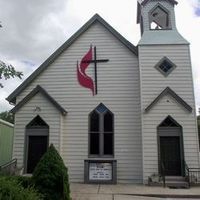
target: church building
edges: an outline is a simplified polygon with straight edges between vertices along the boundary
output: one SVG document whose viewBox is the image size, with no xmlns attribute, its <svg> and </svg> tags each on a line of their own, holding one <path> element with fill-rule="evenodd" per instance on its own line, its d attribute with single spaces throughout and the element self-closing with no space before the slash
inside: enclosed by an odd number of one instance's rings
<svg viewBox="0 0 200 200">
<path fill-rule="evenodd" d="M 15 106 L 12 110 L 15 116 L 13 158 L 17 158 L 19 166 L 24 166 L 24 174 L 31 174 L 39 160 L 50 144 L 54 144 L 69 170 L 69 177 L 71 182 L 99 183 L 147 183 L 149 175 L 162 173 L 160 168 L 164 167 L 166 176 L 185 176 L 185 162 L 190 167 L 199 167 L 199 149 L 196 119 L 193 83 L 189 43 L 177 30 L 175 19 L 175 7 L 178 3 L 174 0 L 138 0 L 137 13 L 137 22 L 141 28 L 141 38 L 137 46 L 129 42 L 101 17 L 97 13 L 59 48 L 16 89 L 6 99 Z"/>
</svg>

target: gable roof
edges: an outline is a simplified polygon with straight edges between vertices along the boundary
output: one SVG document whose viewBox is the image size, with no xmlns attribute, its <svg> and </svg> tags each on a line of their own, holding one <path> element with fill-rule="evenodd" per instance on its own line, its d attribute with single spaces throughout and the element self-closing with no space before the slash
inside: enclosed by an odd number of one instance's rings
<svg viewBox="0 0 200 200">
<path fill-rule="evenodd" d="M 146 5 L 146 3 L 149 3 L 147 2 L 151 0 L 137 0 L 137 23 L 140 23 L 141 11 L 141 7 Z M 179 3 L 175 0 L 166 0 L 169 1 L 172 5 L 176 5 Z"/>
<path fill-rule="evenodd" d="M 192 112 L 192 107 L 189 105 L 180 97 L 169 87 L 166 88 L 158 95 L 154 101 L 153 101 L 146 107 L 145 112 L 148 112 L 162 97 L 166 95 L 170 95 L 171 96 L 180 104 L 187 110 L 190 112 Z"/>
<path fill-rule="evenodd" d="M 66 115 L 67 113 L 67 112 L 54 98 L 49 95 L 45 89 L 44 89 L 39 85 L 37 85 L 32 91 L 13 108 L 10 112 L 15 113 L 25 104 L 34 96 L 39 92 L 45 96 L 55 107 L 56 108 L 60 111 L 62 115 Z"/>
<path fill-rule="evenodd" d="M 96 14 L 86 23 L 73 35 L 60 47 L 42 64 L 16 89 L 5 99 L 14 104 L 16 102 L 16 98 L 32 81 L 40 74 L 52 63 L 53 63 L 56 58 L 64 51 L 68 48 L 69 48 L 72 43 L 74 43 L 77 38 L 87 30 L 95 23 L 98 22 L 102 25 L 115 37 L 123 44 L 133 53 L 136 55 L 138 55 L 138 49 L 131 43 L 127 40 L 111 26 L 101 17 L 97 14 Z"/>
</svg>

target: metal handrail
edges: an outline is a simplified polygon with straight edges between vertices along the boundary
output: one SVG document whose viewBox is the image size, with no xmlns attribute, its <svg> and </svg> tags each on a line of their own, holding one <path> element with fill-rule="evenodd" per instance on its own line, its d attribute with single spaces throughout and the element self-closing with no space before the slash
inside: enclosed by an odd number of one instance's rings
<svg viewBox="0 0 200 200">
<path fill-rule="evenodd" d="M 11 164 L 16 162 L 17 164 L 17 159 L 15 158 L 10 161 L 0 166 L 0 170 L 1 169 L 10 165 Z"/>
<path fill-rule="evenodd" d="M 14 171 L 16 170 L 17 166 L 17 159 L 15 158 L 10 161 L 0 166 L 0 172 L 5 172 L 10 174 L 15 173 Z"/>
<path fill-rule="evenodd" d="M 189 188 L 191 184 L 190 181 L 190 169 L 185 161 L 184 160 L 185 172 L 185 177 L 188 179 L 186 179 L 188 183 Z"/>
<path fill-rule="evenodd" d="M 187 165 L 186 163 L 186 165 L 188 169 L 188 177 L 189 185 L 194 184 L 199 184 L 200 182 L 200 168 L 189 168 Z"/>
<path fill-rule="evenodd" d="M 183 164 L 184 162 L 184 167 L 185 179 L 188 183 L 188 186 L 190 189 L 191 185 L 192 184 L 200 184 L 200 168 L 189 168 L 186 162 L 185 161 L 184 159 L 182 162 Z M 166 187 L 166 169 L 164 164 L 161 160 L 159 163 L 160 163 L 160 174 L 159 174 L 162 179 L 163 183 L 163 187 Z"/>
<path fill-rule="evenodd" d="M 165 188 L 166 187 L 166 183 L 165 172 L 165 167 L 163 162 L 161 162 L 161 175 L 163 182 L 163 187 Z"/>
<path fill-rule="evenodd" d="M 200 170 L 200 168 L 188 168 L 191 170 Z"/>
</svg>

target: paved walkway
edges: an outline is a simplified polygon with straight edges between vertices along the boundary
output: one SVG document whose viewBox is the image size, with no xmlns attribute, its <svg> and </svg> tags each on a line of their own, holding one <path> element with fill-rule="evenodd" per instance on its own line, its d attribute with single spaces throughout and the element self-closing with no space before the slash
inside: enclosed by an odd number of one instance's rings
<svg viewBox="0 0 200 200">
<path fill-rule="evenodd" d="M 127 184 L 107 185 L 98 185 L 78 184 L 72 183 L 71 186 L 71 195 L 73 200 L 159 200 L 164 199 L 161 197 L 165 197 L 165 200 L 168 196 L 167 200 L 173 200 L 178 197 L 180 198 L 189 199 L 190 197 L 190 200 L 195 199 L 200 199 L 200 187 L 193 187 L 189 189 L 173 189 L 158 187 L 151 187 L 140 185 Z"/>
</svg>

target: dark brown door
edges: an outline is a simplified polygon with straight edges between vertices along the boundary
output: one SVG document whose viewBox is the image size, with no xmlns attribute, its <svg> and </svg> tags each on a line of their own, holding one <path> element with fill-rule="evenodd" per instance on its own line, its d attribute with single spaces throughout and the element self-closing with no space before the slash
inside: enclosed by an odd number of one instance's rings
<svg viewBox="0 0 200 200">
<path fill-rule="evenodd" d="M 164 165 L 165 169 L 165 175 L 172 176 L 181 176 L 181 157 L 180 142 L 180 138 L 178 137 L 160 137 L 160 157 L 161 161 Z"/>
<path fill-rule="evenodd" d="M 48 137 L 46 136 L 29 136 L 28 149 L 28 154 L 27 169 L 27 173 L 32 173 L 37 164 L 42 156 L 47 150 L 47 148 L 48 142 L 47 144 Z"/>
</svg>

